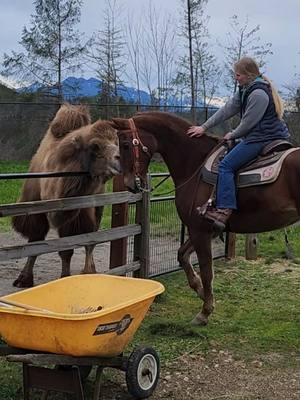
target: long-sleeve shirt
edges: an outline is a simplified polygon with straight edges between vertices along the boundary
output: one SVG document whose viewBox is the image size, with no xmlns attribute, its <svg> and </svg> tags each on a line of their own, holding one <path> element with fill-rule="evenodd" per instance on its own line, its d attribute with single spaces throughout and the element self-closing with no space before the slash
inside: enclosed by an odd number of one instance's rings
<svg viewBox="0 0 300 400">
<path fill-rule="evenodd" d="M 232 131 L 232 138 L 234 139 L 243 137 L 247 135 L 251 130 L 262 118 L 268 106 L 269 102 L 269 98 L 266 92 L 262 89 L 259 88 L 252 91 L 248 97 L 246 109 L 237 128 Z M 201 126 L 206 130 L 207 130 L 226 120 L 239 113 L 241 107 L 240 100 L 240 96 L 237 91 L 232 98 L 228 100 L 226 104 L 222 107 Z"/>
</svg>

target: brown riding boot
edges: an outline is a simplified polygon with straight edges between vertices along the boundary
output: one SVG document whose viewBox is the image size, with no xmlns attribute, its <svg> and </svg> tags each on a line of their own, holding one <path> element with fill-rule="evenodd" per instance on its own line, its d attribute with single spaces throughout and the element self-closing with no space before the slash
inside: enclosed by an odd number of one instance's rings
<svg viewBox="0 0 300 400">
<path fill-rule="evenodd" d="M 209 220 L 214 223 L 214 227 L 218 229 L 219 230 L 224 230 L 227 222 L 232 213 L 232 209 L 222 209 L 219 208 L 215 209 L 209 210 L 204 214 L 204 218 Z"/>
</svg>

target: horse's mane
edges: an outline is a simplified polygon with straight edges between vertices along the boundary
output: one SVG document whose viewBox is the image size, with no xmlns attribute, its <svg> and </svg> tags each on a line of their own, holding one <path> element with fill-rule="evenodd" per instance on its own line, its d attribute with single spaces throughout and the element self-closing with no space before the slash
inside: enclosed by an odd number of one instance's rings
<svg viewBox="0 0 300 400">
<path fill-rule="evenodd" d="M 192 123 L 186 119 L 178 116 L 178 115 L 167 112 L 159 111 L 146 111 L 142 112 L 138 112 L 133 116 L 138 118 L 141 117 L 148 117 L 152 118 L 157 121 L 164 123 L 168 127 L 170 127 L 174 131 L 180 134 L 186 134 L 187 129 L 192 126 Z M 208 132 L 203 134 L 203 137 L 208 137 L 213 139 L 217 143 L 223 140 L 218 136 Z"/>
<path fill-rule="evenodd" d="M 176 124 L 181 126 L 182 125 L 187 127 L 191 126 L 191 123 L 187 120 L 174 114 L 168 112 L 158 111 L 146 111 L 142 112 L 137 112 L 134 116 L 141 117 L 148 117 L 148 116 L 156 119 L 164 121 L 166 124 L 170 125 Z"/>
</svg>

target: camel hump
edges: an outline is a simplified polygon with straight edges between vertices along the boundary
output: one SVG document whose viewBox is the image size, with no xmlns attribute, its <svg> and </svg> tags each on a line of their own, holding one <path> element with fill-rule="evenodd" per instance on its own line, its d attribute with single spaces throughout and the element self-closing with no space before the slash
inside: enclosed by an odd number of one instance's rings
<svg viewBox="0 0 300 400">
<path fill-rule="evenodd" d="M 91 119 L 89 111 L 87 107 L 82 105 L 75 106 L 65 103 L 60 108 L 57 112 L 53 120 L 50 124 L 50 131 L 53 136 L 57 138 L 61 138 L 70 132 L 78 129 L 91 123 Z"/>
<path fill-rule="evenodd" d="M 113 128 L 111 123 L 108 121 L 102 120 L 98 120 L 92 125 L 91 130 L 92 137 L 93 136 L 97 136 L 110 141 L 114 141 L 117 140 L 117 130 Z"/>
</svg>

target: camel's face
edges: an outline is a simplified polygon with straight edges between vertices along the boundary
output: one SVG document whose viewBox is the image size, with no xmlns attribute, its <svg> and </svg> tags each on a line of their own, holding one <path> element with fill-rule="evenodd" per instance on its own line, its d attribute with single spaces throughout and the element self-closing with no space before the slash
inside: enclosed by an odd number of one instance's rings
<svg viewBox="0 0 300 400">
<path fill-rule="evenodd" d="M 116 175 L 121 173 L 120 159 L 119 144 L 118 140 L 117 135 L 113 135 L 106 138 L 104 134 L 103 137 L 96 137 L 92 138 L 88 144 L 87 157 L 87 163 L 86 168 L 90 173 L 92 177 L 98 176 L 103 179 L 104 182 Z"/>
</svg>

